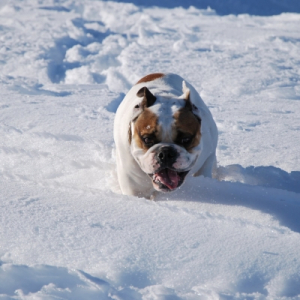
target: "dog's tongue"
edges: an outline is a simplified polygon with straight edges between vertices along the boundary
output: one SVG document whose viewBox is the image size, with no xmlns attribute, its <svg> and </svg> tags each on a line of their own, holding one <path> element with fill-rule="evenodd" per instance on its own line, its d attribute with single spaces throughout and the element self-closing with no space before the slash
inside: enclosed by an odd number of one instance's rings
<svg viewBox="0 0 300 300">
<path fill-rule="evenodd" d="M 180 178 L 177 172 L 169 169 L 163 169 L 157 173 L 157 177 L 161 183 L 162 183 L 172 190 L 176 188 L 177 188 Z"/>
</svg>

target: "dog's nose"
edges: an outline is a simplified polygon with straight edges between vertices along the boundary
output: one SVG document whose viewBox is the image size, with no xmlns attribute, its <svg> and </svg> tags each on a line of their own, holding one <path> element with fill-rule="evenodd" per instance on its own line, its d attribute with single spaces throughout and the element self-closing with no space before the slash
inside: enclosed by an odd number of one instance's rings
<svg viewBox="0 0 300 300">
<path fill-rule="evenodd" d="M 178 155 L 177 151 L 172 147 L 161 147 L 158 152 L 157 155 L 157 159 L 161 165 L 162 164 L 168 166 L 170 166 L 175 162 Z"/>
</svg>

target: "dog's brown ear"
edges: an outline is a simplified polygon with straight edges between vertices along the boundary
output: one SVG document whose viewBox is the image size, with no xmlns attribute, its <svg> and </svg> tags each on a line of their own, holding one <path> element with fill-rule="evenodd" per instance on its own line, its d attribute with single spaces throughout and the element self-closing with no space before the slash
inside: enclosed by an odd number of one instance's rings
<svg viewBox="0 0 300 300">
<path fill-rule="evenodd" d="M 201 119 L 198 114 L 198 110 L 197 106 L 196 106 L 191 102 L 190 97 L 190 91 L 186 86 L 184 80 L 183 82 L 183 86 L 184 96 L 185 104 L 184 108 L 191 111 L 193 113 L 200 123 L 201 125 Z"/>
<path fill-rule="evenodd" d="M 191 104 L 190 97 L 190 89 L 186 86 L 186 82 L 184 81 L 183 80 L 182 85 L 183 97 L 185 101 L 185 108 L 186 108 L 192 111 L 193 109 L 192 102 Z"/>
<path fill-rule="evenodd" d="M 185 108 L 186 108 L 192 111 L 193 110 L 193 106 L 190 99 L 190 91 L 188 90 L 185 95 Z"/>
<path fill-rule="evenodd" d="M 139 97 L 143 97 L 143 99 L 140 106 L 143 108 L 152 106 L 155 102 L 156 101 L 156 97 L 151 93 L 147 87 L 143 87 L 137 92 L 137 96 Z"/>
</svg>

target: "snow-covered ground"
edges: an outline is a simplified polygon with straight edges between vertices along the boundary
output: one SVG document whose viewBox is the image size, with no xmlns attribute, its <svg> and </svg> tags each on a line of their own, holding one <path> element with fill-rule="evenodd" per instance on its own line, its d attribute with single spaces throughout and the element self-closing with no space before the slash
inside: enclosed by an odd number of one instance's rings
<svg viewBox="0 0 300 300">
<path fill-rule="evenodd" d="M 211 9 L 146 7 L 116 2 L 56 0 L 9 0 L 0 2 L 0 223 L 0 299 L 108 299 L 131 300 L 276 299 L 300 299 L 300 29 L 300 14 L 287 13 L 266 17 L 246 15 L 219 16 Z M 120 195 L 115 173 L 114 143 L 112 132 L 115 111 L 130 86 L 148 72 L 176 72 L 194 85 L 210 108 L 219 128 L 218 179 L 194 178 L 175 193 L 159 196 L 156 202 Z"/>
</svg>

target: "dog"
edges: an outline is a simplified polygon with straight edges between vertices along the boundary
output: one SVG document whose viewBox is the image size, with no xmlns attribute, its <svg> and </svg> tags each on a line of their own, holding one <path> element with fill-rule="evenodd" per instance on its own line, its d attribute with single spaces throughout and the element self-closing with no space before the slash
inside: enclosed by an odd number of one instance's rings
<svg viewBox="0 0 300 300">
<path fill-rule="evenodd" d="M 141 78 L 129 91 L 117 109 L 114 124 L 114 136 L 116 151 L 117 174 L 120 187 L 123 194 L 153 199 L 157 192 L 170 192 L 179 188 L 189 176 L 201 176 L 212 177 L 212 171 L 216 161 L 216 151 L 218 136 L 217 127 L 209 110 L 194 87 L 178 75 L 172 74 L 154 73 Z"/>
</svg>

